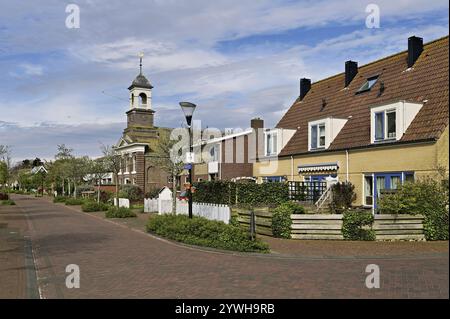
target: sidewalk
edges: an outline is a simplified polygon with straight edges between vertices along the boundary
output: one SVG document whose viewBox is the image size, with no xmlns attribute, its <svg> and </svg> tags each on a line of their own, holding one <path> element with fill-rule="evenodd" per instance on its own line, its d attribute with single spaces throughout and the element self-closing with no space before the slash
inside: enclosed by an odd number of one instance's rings
<svg viewBox="0 0 450 319">
<path fill-rule="evenodd" d="M 371 242 L 359 241 L 327 240 L 295 240 L 275 238 L 262 235 L 258 235 L 261 239 L 269 244 L 272 256 L 313 257 L 397 257 L 404 258 L 421 256 L 426 257 L 430 257 L 448 255 L 449 247 L 448 241 L 425 242 L 423 241 L 375 241 Z M 85 213 L 123 225 L 133 229 L 145 232 L 145 227 L 151 214 L 141 213 L 137 213 L 137 218 L 111 219 L 107 219 L 104 212 L 94 212 L 92 213 Z M 74 209 L 82 213 L 81 206 L 69 206 Z"/>
</svg>

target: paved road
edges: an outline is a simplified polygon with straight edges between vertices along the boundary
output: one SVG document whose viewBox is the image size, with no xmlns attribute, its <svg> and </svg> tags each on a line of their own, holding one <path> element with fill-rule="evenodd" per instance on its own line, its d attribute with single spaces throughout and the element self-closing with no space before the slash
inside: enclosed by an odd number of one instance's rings
<svg viewBox="0 0 450 319">
<path fill-rule="evenodd" d="M 15 220 L 29 221 L 27 231 L 31 237 L 37 271 L 37 281 L 42 298 L 445 298 L 449 298 L 448 269 L 448 254 L 418 255 L 401 258 L 392 256 L 368 258 L 358 258 L 341 256 L 324 258 L 308 257 L 283 258 L 272 256 L 254 256 L 211 252 L 185 247 L 159 240 L 128 228 L 42 200 L 23 196 L 15 196 L 20 211 L 15 213 Z M 65 285 L 65 267 L 69 264 L 78 264 L 81 272 L 81 288 L 68 290 Z M 381 271 L 381 289 L 367 289 L 365 285 L 365 269 L 368 264 L 377 264 Z M 5 211 L 0 208 L 0 224 Z M 0 280 L 4 271 L 0 267 Z M 32 280 L 28 280 L 28 286 L 32 285 Z M 0 281 L 0 288 L 5 282 Z"/>
</svg>

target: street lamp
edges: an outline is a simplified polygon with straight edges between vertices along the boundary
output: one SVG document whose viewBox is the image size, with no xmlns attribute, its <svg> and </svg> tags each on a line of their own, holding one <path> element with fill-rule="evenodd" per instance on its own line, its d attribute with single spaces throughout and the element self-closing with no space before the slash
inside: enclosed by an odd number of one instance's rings
<svg viewBox="0 0 450 319">
<path fill-rule="evenodd" d="M 189 169 L 189 178 L 188 201 L 188 210 L 189 218 L 192 218 L 193 215 L 192 210 L 192 201 L 193 203 L 192 194 L 192 166 L 194 161 L 193 150 L 193 143 L 192 122 L 192 118 L 196 105 L 192 103 L 188 102 L 179 102 L 180 105 L 185 115 L 186 120 L 189 128 L 189 152 L 188 161 L 190 162 L 188 167 Z"/>
</svg>

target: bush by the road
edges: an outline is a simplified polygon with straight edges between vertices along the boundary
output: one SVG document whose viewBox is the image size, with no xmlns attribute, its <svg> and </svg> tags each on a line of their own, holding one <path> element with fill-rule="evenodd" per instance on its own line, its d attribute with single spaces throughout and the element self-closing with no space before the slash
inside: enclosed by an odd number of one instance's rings
<svg viewBox="0 0 450 319">
<path fill-rule="evenodd" d="M 11 205 L 16 205 L 14 201 L 9 199 L 8 200 L 4 200 L 2 201 L 2 205 L 6 205 L 4 206 Z"/>
<path fill-rule="evenodd" d="M 375 240 L 375 232 L 371 228 L 374 221 L 374 217 L 371 211 L 362 211 L 358 210 L 350 211 L 344 211 L 343 218 L 342 231 L 344 239 L 349 240 L 358 240 L 371 241 Z"/>
<path fill-rule="evenodd" d="M 118 208 L 114 206 L 110 206 L 105 214 L 105 216 L 108 218 L 122 218 L 135 217 L 137 216 L 131 209 L 123 207 L 120 207 Z"/>
<path fill-rule="evenodd" d="M 67 197 L 63 196 L 58 196 L 53 198 L 53 203 L 65 203 L 65 202 L 67 199 Z"/>
<path fill-rule="evenodd" d="M 65 200 L 65 204 L 68 205 L 72 205 L 70 206 L 76 205 L 80 205 L 84 204 L 85 201 L 82 199 L 72 198 L 68 198 Z"/>
<path fill-rule="evenodd" d="M 104 203 L 100 203 L 89 201 L 90 202 L 85 202 L 81 207 L 83 212 L 89 212 L 106 211 L 108 210 L 110 206 Z"/>
<path fill-rule="evenodd" d="M 291 238 L 291 227 L 292 223 L 291 214 L 305 214 L 305 210 L 303 206 L 293 202 L 286 202 L 275 208 L 272 219 L 272 229 L 274 237 L 285 238 Z"/>
<path fill-rule="evenodd" d="M 250 252 L 268 252 L 269 248 L 267 244 L 258 239 L 252 240 L 247 232 L 239 227 L 228 225 L 222 222 L 209 220 L 201 217 L 194 217 L 191 219 L 184 215 L 177 215 L 167 214 L 165 215 L 158 215 L 150 218 L 147 227 L 147 231 L 152 232 L 163 237 L 185 243 L 194 245 L 203 246 L 227 250 Z"/>
</svg>

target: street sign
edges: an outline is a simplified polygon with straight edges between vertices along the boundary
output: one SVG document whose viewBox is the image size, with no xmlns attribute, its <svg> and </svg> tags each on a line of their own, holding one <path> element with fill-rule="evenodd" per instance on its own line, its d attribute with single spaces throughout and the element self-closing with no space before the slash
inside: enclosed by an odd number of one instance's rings
<svg viewBox="0 0 450 319">
<path fill-rule="evenodd" d="M 184 170 L 185 168 L 187 170 L 192 169 L 192 164 L 185 164 L 184 166 Z"/>
<path fill-rule="evenodd" d="M 189 163 L 194 163 L 194 153 L 192 152 L 187 152 L 186 155 L 186 161 L 184 162 Z"/>
</svg>

